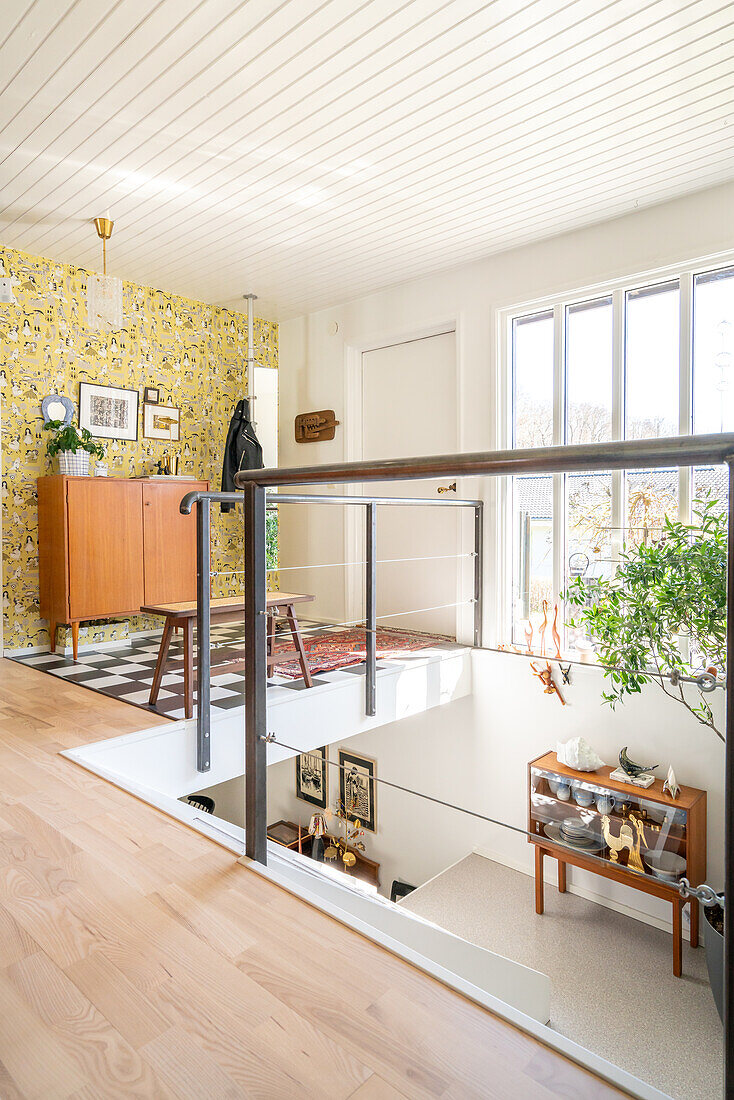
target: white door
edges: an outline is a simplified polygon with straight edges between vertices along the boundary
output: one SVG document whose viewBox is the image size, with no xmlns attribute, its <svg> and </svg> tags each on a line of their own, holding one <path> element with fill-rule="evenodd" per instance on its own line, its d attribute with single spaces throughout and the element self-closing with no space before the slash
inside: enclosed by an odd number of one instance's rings
<svg viewBox="0 0 734 1100">
<path fill-rule="evenodd" d="M 256 399 L 251 410 L 251 417 L 255 424 L 256 433 L 263 450 L 263 460 L 266 468 L 274 468 L 278 466 L 278 373 L 277 369 L 256 366 L 253 371 L 251 390 Z"/>
<path fill-rule="evenodd" d="M 365 352 L 362 356 L 362 452 L 365 459 L 396 459 L 458 451 L 455 332 L 446 333 Z M 384 506 L 378 509 L 378 556 L 377 581 L 378 626 L 434 632 L 455 637 L 457 614 L 455 606 L 413 614 L 417 610 L 456 603 L 461 586 L 458 559 L 460 509 Z M 372 483 L 364 487 L 365 493 L 386 496 L 408 496 L 438 499 L 437 488 L 447 480 Z M 433 555 L 441 559 L 395 563 L 394 558 L 429 558 Z M 462 522 L 473 521 L 473 513 L 467 511 Z"/>
</svg>

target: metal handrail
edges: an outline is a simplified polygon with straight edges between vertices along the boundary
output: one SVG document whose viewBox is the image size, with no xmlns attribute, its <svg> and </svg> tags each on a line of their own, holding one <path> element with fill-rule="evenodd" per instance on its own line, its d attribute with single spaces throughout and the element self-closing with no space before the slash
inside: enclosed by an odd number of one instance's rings
<svg viewBox="0 0 734 1100">
<path fill-rule="evenodd" d="M 278 494 L 269 498 L 265 507 L 277 508 L 279 504 L 290 503 L 304 503 L 366 505 L 372 503 L 380 505 L 407 506 L 426 506 L 446 508 L 457 507 L 474 507 L 481 506 L 483 502 L 477 499 L 447 498 L 437 499 L 413 497 L 359 496 L 348 494 Z M 196 490 L 188 493 L 181 499 L 180 510 L 181 514 L 190 514 L 192 508 L 199 500 L 206 499 L 215 503 L 227 503 L 244 505 L 243 492 L 227 492 Z"/>
<path fill-rule="evenodd" d="M 514 475 L 620 469 L 638 469 L 725 463 L 734 453 L 734 433 L 711 434 L 585 444 L 425 456 L 409 459 L 374 460 L 299 468 L 278 468 L 237 472 L 234 480 L 238 489 L 252 484 L 262 487 L 285 485 L 315 485 L 327 483 L 355 483 L 378 480 L 415 480 L 453 477 Z"/>
</svg>

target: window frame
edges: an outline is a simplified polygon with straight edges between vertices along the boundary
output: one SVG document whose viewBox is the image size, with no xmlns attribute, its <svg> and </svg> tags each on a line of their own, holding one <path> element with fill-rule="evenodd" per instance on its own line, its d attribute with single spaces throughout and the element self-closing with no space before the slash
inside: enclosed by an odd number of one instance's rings
<svg viewBox="0 0 734 1100">
<path fill-rule="evenodd" d="M 553 400 L 553 445 L 562 445 L 567 435 L 566 364 L 567 307 L 608 298 L 612 299 L 612 422 L 610 442 L 624 440 L 626 377 L 626 297 L 628 292 L 654 288 L 677 280 L 679 288 L 678 435 L 690 435 L 693 430 L 694 400 L 693 355 L 694 323 L 694 281 L 696 276 L 734 267 L 734 253 L 730 252 L 623 277 L 501 308 L 497 310 L 498 398 L 498 447 L 505 450 L 514 448 L 514 400 L 515 392 L 513 324 L 516 319 L 552 312 L 554 329 Z M 498 535 L 498 555 L 500 586 L 495 625 L 498 639 L 505 642 L 513 638 L 513 478 L 502 478 L 498 496 L 498 514 L 501 526 Z M 558 594 L 565 585 L 566 523 L 565 474 L 553 474 L 553 591 Z M 616 557 L 621 550 L 627 504 L 624 471 L 612 470 L 612 554 Z M 690 520 L 693 468 L 683 467 L 678 472 L 678 517 L 685 522 Z"/>
</svg>

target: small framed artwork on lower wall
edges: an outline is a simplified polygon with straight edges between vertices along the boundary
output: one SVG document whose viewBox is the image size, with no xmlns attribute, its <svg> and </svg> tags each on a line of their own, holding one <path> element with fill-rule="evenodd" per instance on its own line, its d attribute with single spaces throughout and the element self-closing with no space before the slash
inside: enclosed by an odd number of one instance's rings
<svg viewBox="0 0 734 1100">
<path fill-rule="evenodd" d="M 167 405 L 145 403 L 143 407 L 143 438 L 177 443 L 180 439 L 180 412 L 179 408 Z"/>
<path fill-rule="evenodd" d="M 350 820 L 358 819 L 365 830 L 376 832 L 375 777 L 376 761 L 345 750 L 339 749 L 340 777 L 340 802 Z"/>
<path fill-rule="evenodd" d="M 325 746 L 299 755 L 295 757 L 296 780 L 296 794 L 298 798 L 322 809 L 326 809 L 328 796 L 328 777 L 327 750 Z"/>
</svg>

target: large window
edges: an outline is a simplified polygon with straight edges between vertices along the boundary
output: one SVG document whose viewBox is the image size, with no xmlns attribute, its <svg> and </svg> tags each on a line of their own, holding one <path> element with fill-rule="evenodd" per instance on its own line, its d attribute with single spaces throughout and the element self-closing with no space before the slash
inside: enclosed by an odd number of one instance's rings
<svg viewBox="0 0 734 1100">
<path fill-rule="evenodd" d="M 512 440 L 514 447 L 588 443 L 734 430 L 734 267 L 708 271 L 690 271 L 644 285 L 620 286 L 585 300 L 557 300 L 540 310 L 510 316 L 508 331 Z M 697 498 L 708 495 L 726 504 L 727 484 L 724 469 L 704 467 L 693 470 L 661 470 L 518 477 L 511 482 L 512 576 L 511 631 L 514 642 L 521 645 L 546 617 L 552 621 L 554 605 L 570 577 L 586 577 L 592 592 L 595 577 L 610 576 L 621 551 L 630 544 L 659 538 L 666 515 L 689 520 Z"/>
</svg>

